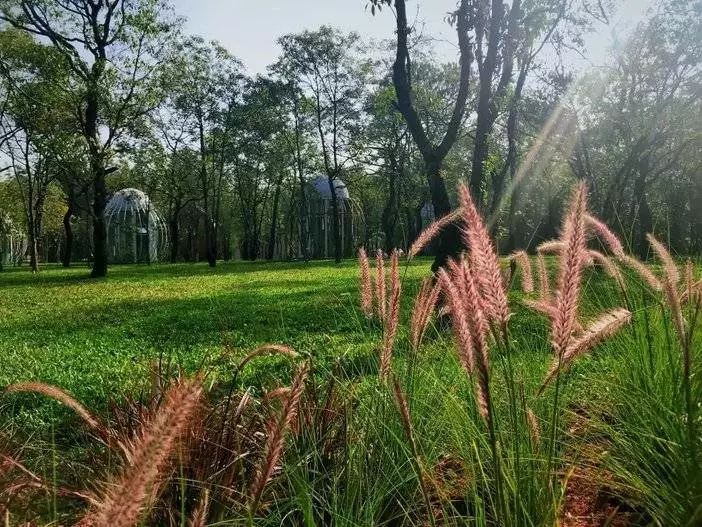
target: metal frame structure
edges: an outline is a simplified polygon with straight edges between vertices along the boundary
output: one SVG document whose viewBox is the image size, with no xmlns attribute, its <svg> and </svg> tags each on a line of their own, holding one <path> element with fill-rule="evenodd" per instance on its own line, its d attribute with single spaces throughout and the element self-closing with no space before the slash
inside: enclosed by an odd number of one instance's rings
<svg viewBox="0 0 702 527">
<path fill-rule="evenodd" d="M 138 189 L 126 188 L 114 193 L 106 206 L 105 213 L 108 242 L 108 257 L 111 263 L 153 263 L 166 256 L 168 247 L 168 230 L 166 224 L 159 214 L 146 194 Z"/>
</svg>

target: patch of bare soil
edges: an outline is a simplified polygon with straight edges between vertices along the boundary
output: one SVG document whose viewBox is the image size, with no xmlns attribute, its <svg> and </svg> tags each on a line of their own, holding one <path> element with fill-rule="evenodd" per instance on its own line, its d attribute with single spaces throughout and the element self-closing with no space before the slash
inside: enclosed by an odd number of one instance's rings
<svg viewBox="0 0 702 527">
<path fill-rule="evenodd" d="M 577 446 L 571 449 L 567 456 L 570 461 L 570 466 L 566 468 L 567 483 L 561 521 L 561 527 L 632 527 L 639 525 L 640 515 L 619 499 L 612 490 L 613 477 L 601 465 L 600 460 L 607 447 L 603 440 L 587 437 L 588 419 L 585 411 L 576 411 L 569 432 Z"/>
<path fill-rule="evenodd" d="M 565 500 L 561 527 L 634 527 L 637 515 L 617 499 L 602 482 L 602 474 L 596 474 L 597 469 L 579 467 L 574 469 L 567 483 Z"/>
</svg>

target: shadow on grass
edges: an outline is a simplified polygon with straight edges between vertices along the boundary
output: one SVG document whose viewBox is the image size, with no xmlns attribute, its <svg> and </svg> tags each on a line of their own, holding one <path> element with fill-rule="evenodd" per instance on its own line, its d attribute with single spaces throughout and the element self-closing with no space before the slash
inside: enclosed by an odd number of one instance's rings
<svg viewBox="0 0 702 527">
<path fill-rule="evenodd" d="M 67 285 L 79 283 L 96 283 L 114 281 L 132 281 L 142 279 L 156 279 L 201 276 L 221 276 L 233 273 L 248 273 L 296 270 L 301 271 L 307 270 L 312 271 L 326 268 L 333 269 L 347 269 L 356 265 L 355 260 L 349 259 L 337 264 L 331 260 L 279 262 L 253 261 L 220 262 L 213 269 L 205 263 L 145 264 L 111 265 L 106 278 L 94 279 L 90 277 L 90 268 L 85 262 L 65 269 L 57 264 L 48 264 L 41 267 L 39 272 L 34 274 L 26 267 L 9 267 L 0 272 L 0 288 L 21 287 L 32 285 Z"/>
</svg>

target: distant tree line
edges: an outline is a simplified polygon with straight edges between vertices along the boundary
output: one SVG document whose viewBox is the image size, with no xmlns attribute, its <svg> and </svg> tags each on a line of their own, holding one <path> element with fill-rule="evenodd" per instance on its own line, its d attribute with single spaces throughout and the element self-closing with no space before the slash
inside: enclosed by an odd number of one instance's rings
<svg viewBox="0 0 702 527">
<path fill-rule="evenodd" d="M 108 258 L 105 207 L 112 191 L 133 185 L 151 196 L 168 227 L 170 261 L 233 259 L 309 258 L 310 210 L 308 182 L 321 174 L 329 184 L 333 257 L 343 258 L 341 208 L 335 189 L 340 180 L 348 187 L 359 222 L 356 243 L 379 248 L 407 247 L 431 218 L 449 214 L 456 206 L 455 187 L 463 179 L 487 216 L 503 250 L 528 249 L 557 234 L 562 205 L 574 179 L 587 181 L 596 213 L 616 228 L 634 251 L 646 256 L 645 233 L 655 232 L 680 254 L 702 251 L 702 77 L 702 3 L 690 0 L 660 0 L 625 41 L 616 43 L 606 64 L 580 75 L 570 69 L 566 57 L 582 52 L 584 35 L 606 21 L 614 6 L 597 0 L 460 0 L 446 18 L 456 36 L 457 61 L 444 62 L 435 55 L 430 36 L 422 34 L 405 0 L 374 0 L 358 3 L 377 17 L 394 16 L 396 32 L 380 45 L 330 27 L 280 37 L 281 56 L 264 75 L 248 76 L 241 62 L 218 43 L 183 34 L 181 21 L 166 0 L 0 0 L 0 238 L 10 224 L 24 231 L 31 269 L 36 270 L 41 259 L 59 259 L 68 267 L 73 257 L 90 260 L 94 277 L 106 275 Z M 432 248 L 436 267 L 461 250 L 459 232 L 449 227 Z"/>
</svg>

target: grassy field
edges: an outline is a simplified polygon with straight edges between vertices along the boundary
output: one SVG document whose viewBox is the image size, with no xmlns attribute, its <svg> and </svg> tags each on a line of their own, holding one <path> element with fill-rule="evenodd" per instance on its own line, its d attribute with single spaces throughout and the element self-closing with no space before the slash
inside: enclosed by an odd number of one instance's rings
<svg viewBox="0 0 702 527">
<path fill-rule="evenodd" d="M 107 281 L 88 280 L 86 268 L 46 268 L 36 276 L 20 268 L 0 273 L 0 349 L 4 350 L 0 384 L 37 380 L 63 387 L 95 411 L 104 412 L 108 401 L 149 387 L 149 368 L 159 360 L 192 372 L 206 370 L 213 386 L 225 386 L 239 360 L 262 343 L 285 342 L 312 361 L 316 384 L 323 389 L 332 378 L 347 401 L 338 408 L 341 421 L 324 425 L 345 438 L 330 444 L 330 430 L 312 438 L 303 433 L 291 443 L 282 474 L 270 494 L 276 497 L 261 525 L 278 525 L 294 517 L 293 525 L 392 525 L 401 520 L 421 524 L 436 497 L 419 498 L 424 463 L 449 495 L 447 510 L 433 511 L 432 516 L 457 519 L 443 523 L 460 525 L 470 516 L 477 525 L 492 525 L 496 511 L 512 525 L 548 525 L 557 517 L 597 506 L 598 521 L 624 507 L 627 525 L 646 525 L 692 517 L 702 483 L 690 450 L 699 450 L 699 437 L 688 437 L 680 381 L 680 361 L 673 330 L 658 296 L 633 279 L 624 295 L 601 269 L 586 269 L 579 309 L 583 322 L 614 306 L 626 305 L 633 313 L 632 325 L 577 362 L 556 391 L 536 394 L 552 359 L 547 318 L 523 307 L 517 279 L 511 288 L 510 349 L 495 348 L 491 351 L 493 395 L 498 447 L 491 445 L 475 406 L 472 385 L 459 366 L 450 332 L 432 326 L 418 357 L 409 353 L 406 324 L 419 283 L 429 272 L 430 261 L 421 259 L 402 269 L 402 320 L 393 366 L 412 409 L 416 447 L 409 448 L 394 401 L 377 381 L 380 325 L 363 317 L 358 306 L 358 270 L 355 261 L 300 263 L 227 263 L 211 269 L 204 265 L 114 266 Z M 75 488 L 83 477 L 95 480 L 102 476 L 71 412 L 36 395 L 4 395 L 2 407 L 4 433 L 37 446 L 24 453 L 39 474 Z M 285 357 L 260 358 L 237 379 L 237 390 L 251 387 L 257 395 L 290 381 L 292 369 Z M 71 510 L 57 507 L 55 494 L 37 509 L 47 521 L 65 521 Z M 216 525 L 244 525 L 246 518 L 224 507 Z M 534 440 L 533 429 L 519 415 L 529 409 L 540 426 L 543 439 Z M 693 377 L 699 379 L 699 354 L 696 350 Z M 192 507 L 184 493 L 177 507 Z M 183 515 L 167 524 L 186 525 Z M 62 470 L 56 470 L 56 457 L 62 459 Z M 702 393 L 695 380 L 694 397 Z M 564 522 L 567 526 L 595 525 Z"/>
<path fill-rule="evenodd" d="M 98 281 L 87 279 L 88 270 L 84 268 L 65 269 L 48 266 L 35 276 L 20 268 L 0 273 L 0 343 L 5 365 L 0 372 L 0 384 L 38 379 L 64 387 L 85 400 L 99 400 L 125 389 L 135 380 L 142 381 L 147 367 L 161 357 L 191 370 L 219 359 L 227 348 L 236 359 L 259 345 L 269 342 L 286 343 L 320 361 L 367 352 L 374 346 L 360 323 L 357 307 L 357 271 L 355 261 L 337 265 L 329 262 L 295 263 L 225 263 L 212 270 L 204 264 L 144 266 L 113 266 L 108 280 Z M 412 288 L 429 267 L 429 261 L 418 261 L 411 266 L 407 274 L 408 288 Z"/>
<path fill-rule="evenodd" d="M 0 274 L 0 347 L 3 351 L 4 366 L 0 372 L 0 384 L 37 380 L 61 386 L 86 401 L 98 402 L 141 383 L 153 361 L 166 360 L 189 371 L 239 358 L 263 343 L 284 343 L 313 358 L 320 368 L 334 361 L 374 355 L 380 333 L 366 323 L 358 309 L 358 272 L 355 260 L 337 264 L 325 261 L 306 263 L 225 263 L 212 270 L 205 264 L 112 267 L 108 280 L 87 279 L 88 269 L 80 267 L 68 269 L 47 266 L 36 276 L 21 268 L 11 268 Z M 429 275 L 430 259 L 416 259 L 403 272 L 403 313 L 406 317 L 421 279 Z M 610 306 L 612 286 L 595 273 L 588 283 L 586 311 Z M 521 310 L 512 330 L 516 335 L 545 336 L 544 319 L 526 310 Z M 547 355 L 544 341 L 535 350 Z M 521 296 L 516 286 L 512 296 Z M 266 374 L 263 367 L 255 376 Z"/>
</svg>

